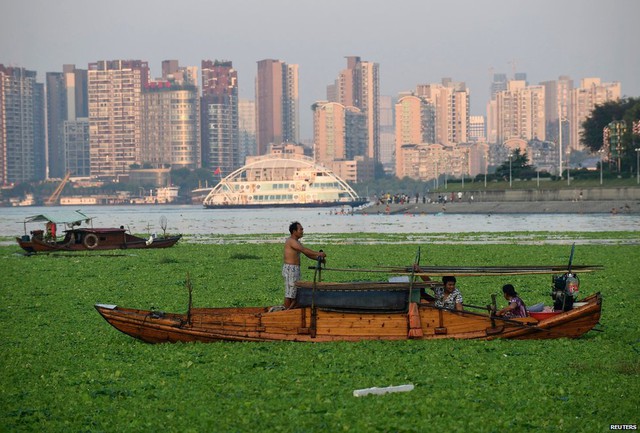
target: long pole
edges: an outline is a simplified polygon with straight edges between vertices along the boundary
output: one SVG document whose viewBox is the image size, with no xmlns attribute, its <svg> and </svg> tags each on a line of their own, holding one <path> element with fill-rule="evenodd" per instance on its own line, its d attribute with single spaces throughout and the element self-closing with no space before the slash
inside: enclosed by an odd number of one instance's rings
<svg viewBox="0 0 640 433">
<path fill-rule="evenodd" d="M 560 105 L 560 101 L 558 101 L 558 175 L 562 180 L 562 113 Z"/>
<path fill-rule="evenodd" d="M 510 153 L 509 158 L 509 183 L 510 189 L 512 186 L 512 156 Z"/>
<path fill-rule="evenodd" d="M 635 148 L 635 149 L 637 156 L 637 165 L 636 169 L 637 177 L 637 184 L 640 184 L 640 148 Z"/>
<path fill-rule="evenodd" d="M 601 158 L 600 165 L 600 185 L 603 185 L 603 162 Z"/>
<path fill-rule="evenodd" d="M 571 178 L 570 173 L 570 154 L 568 151 L 566 160 L 567 174 L 567 185 L 570 186 L 570 182 Z"/>
</svg>

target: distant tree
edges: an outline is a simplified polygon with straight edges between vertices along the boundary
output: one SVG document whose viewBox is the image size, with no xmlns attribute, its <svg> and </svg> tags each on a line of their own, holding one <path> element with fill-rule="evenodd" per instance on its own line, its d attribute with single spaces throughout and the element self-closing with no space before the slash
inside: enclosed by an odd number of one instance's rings
<svg viewBox="0 0 640 433">
<path fill-rule="evenodd" d="M 499 179 L 508 179 L 510 170 L 512 178 L 525 179 L 529 179 L 536 175 L 535 168 L 529 164 L 527 152 L 521 153 L 519 148 L 513 152 L 511 161 L 508 159 L 496 168 L 495 176 Z"/>
<path fill-rule="evenodd" d="M 591 114 L 582 124 L 583 129 L 580 139 L 582 144 L 587 148 L 593 152 L 599 151 L 603 146 L 603 130 L 609 123 L 615 120 L 623 120 L 626 124 L 626 131 L 622 138 L 622 162 L 623 168 L 631 169 L 635 168 L 635 148 L 640 142 L 640 136 L 637 134 L 634 135 L 632 126 L 634 121 L 640 120 L 640 98 L 627 98 L 617 101 L 610 101 L 595 107 Z"/>
<path fill-rule="evenodd" d="M 205 187 L 205 185 L 212 187 L 216 185 L 218 181 L 209 170 L 200 168 L 201 169 L 191 170 L 187 168 L 179 168 L 171 170 L 170 176 L 173 185 L 179 186 L 181 190 L 181 194 L 189 194 L 191 190 L 201 187 Z"/>
</svg>

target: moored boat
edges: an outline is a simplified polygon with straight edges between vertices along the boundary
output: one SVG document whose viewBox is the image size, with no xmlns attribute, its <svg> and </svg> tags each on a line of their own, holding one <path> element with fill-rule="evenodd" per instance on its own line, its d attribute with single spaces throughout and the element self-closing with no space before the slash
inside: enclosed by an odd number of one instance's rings
<svg viewBox="0 0 640 433">
<path fill-rule="evenodd" d="M 104 228 L 80 227 L 83 223 L 88 224 L 93 219 L 78 211 L 53 214 L 41 214 L 28 217 L 24 220 L 25 234 L 21 237 L 16 238 L 18 245 L 28 253 L 68 251 L 88 251 L 122 249 L 150 249 L 171 247 L 176 244 L 183 235 L 167 236 L 156 236 L 152 235 L 146 239 L 129 233 L 124 227 L 114 228 Z M 27 223 L 45 222 L 45 230 L 33 230 L 27 235 Z M 68 227 L 63 231 L 64 237 L 58 241 L 58 227 Z"/>
<path fill-rule="evenodd" d="M 356 207 L 366 204 L 368 200 L 359 196 L 347 183 L 325 167 L 316 163 L 312 158 L 296 154 L 273 154 L 256 157 L 247 158 L 247 164 L 224 178 L 209 192 L 203 202 L 205 207 L 211 209 L 282 207 L 334 207 L 347 206 Z"/>
</svg>

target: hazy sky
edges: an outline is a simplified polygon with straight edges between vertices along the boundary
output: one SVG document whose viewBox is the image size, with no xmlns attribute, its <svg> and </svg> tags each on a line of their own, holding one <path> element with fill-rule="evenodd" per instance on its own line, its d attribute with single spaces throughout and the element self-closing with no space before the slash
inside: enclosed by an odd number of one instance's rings
<svg viewBox="0 0 640 433">
<path fill-rule="evenodd" d="M 434 2 L 429 0 L 173 0 L 110 0 L 104 3 L 85 0 L 5 0 L 0 8 L 0 63 L 37 70 L 39 82 L 44 82 L 45 72 L 62 70 L 63 63 L 86 69 L 89 62 L 117 59 L 137 59 L 149 62 L 152 78 L 160 76 L 161 60 L 178 59 L 181 66 L 200 66 L 202 60 L 231 60 L 238 73 L 241 97 L 254 99 L 254 81 L 258 60 L 271 58 L 299 64 L 301 139 L 312 136 L 311 103 L 326 98 L 326 88 L 346 65 L 345 56 L 358 55 L 364 60 L 380 63 L 381 94 L 395 96 L 402 91 L 412 90 L 419 84 L 439 82 L 443 76 L 465 82 L 470 89 L 472 114 L 485 114 L 492 73 L 526 72 L 530 84 L 556 79 L 561 75 L 570 75 L 577 87 L 583 77 L 600 77 L 604 82 L 621 81 L 623 95 L 640 97 L 640 0 L 451 0 Z"/>
</svg>

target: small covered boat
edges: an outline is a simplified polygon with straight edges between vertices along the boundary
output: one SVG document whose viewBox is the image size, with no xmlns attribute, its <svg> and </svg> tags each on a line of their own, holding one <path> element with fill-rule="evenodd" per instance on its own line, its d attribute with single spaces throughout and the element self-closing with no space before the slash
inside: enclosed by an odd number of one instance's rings
<svg viewBox="0 0 640 433">
<path fill-rule="evenodd" d="M 579 303 L 562 303 L 563 309 L 548 317 L 505 318 L 496 316 L 495 297 L 492 304 L 485 307 L 466 306 L 462 311 L 440 308 L 422 298 L 421 290 L 440 283 L 425 281 L 381 282 L 336 283 L 317 281 L 298 282 L 297 308 L 286 310 L 264 307 L 218 308 L 191 308 L 191 298 L 185 314 L 127 308 L 112 305 L 98 304 L 94 306 L 105 320 L 121 332 L 149 343 L 175 342 L 256 341 L 288 341 L 311 342 L 377 340 L 436 339 L 530 339 L 577 338 L 594 328 L 600 319 L 602 298 L 599 293 L 588 296 Z M 457 272 L 458 276 L 534 274 L 557 272 L 558 267 L 502 268 L 475 268 Z M 598 267 L 574 267 L 573 271 L 590 272 Z M 434 268 L 424 270 L 431 275 L 439 275 Z M 565 292 L 560 293 L 556 288 L 556 297 L 565 296 Z M 447 268 L 440 271 L 451 272 L 455 268 Z M 567 293 L 566 296 L 576 296 L 577 292 Z"/>
<path fill-rule="evenodd" d="M 83 224 L 89 224 L 93 219 L 79 211 L 59 213 L 41 214 L 28 217 L 24 220 L 25 234 L 21 237 L 16 238 L 18 245 L 28 253 L 68 251 L 83 251 L 125 249 L 167 248 L 176 244 L 183 235 L 167 236 L 151 236 L 147 239 L 130 234 L 124 227 L 114 228 L 79 227 Z M 27 223 L 45 222 L 45 230 L 31 230 L 27 235 Z M 60 240 L 58 234 L 60 227 L 67 228 L 62 230 L 64 236 Z"/>
</svg>

